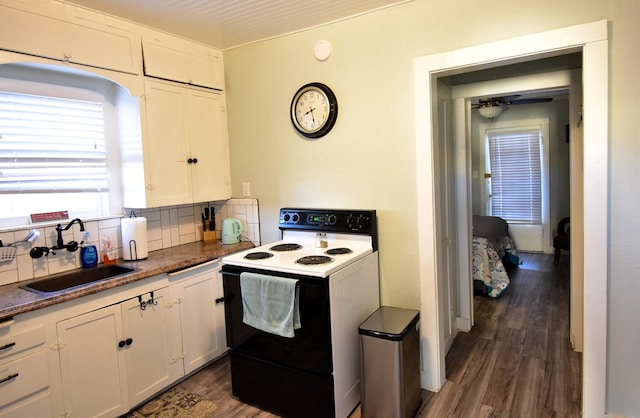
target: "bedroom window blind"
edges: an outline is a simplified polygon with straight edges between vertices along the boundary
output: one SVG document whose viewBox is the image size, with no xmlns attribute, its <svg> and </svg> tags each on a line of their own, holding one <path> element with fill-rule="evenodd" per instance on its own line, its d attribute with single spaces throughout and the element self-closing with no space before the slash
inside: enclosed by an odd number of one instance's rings
<svg viewBox="0 0 640 418">
<path fill-rule="evenodd" d="M 491 214 L 502 218 L 513 223 L 542 224 L 542 133 L 540 127 L 530 127 L 522 129 L 489 130 L 487 134 L 491 180 Z"/>
</svg>

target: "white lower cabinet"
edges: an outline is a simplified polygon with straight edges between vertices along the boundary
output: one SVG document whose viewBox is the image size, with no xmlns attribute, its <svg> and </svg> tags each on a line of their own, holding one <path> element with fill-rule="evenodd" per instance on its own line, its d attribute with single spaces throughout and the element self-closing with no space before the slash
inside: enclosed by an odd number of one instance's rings
<svg viewBox="0 0 640 418">
<path fill-rule="evenodd" d="M 211 267 L 203 267 L 193 270 L 175 273 L 173 277 L 181 279 L 170 286 L 172 300 L 179 306 L 182 335 L 182 355 L 184 362 L 184 373 L 187 375 L 212 360 L 220 356 L 227 350 L 226 341 L 222 281 L 219 262 L 217 262 Z"/>
<path fill-rule="evenodd" d="M 164 287 L 142 293 L 72 317 L 57 321 L 56 330 L 60 372 L 62 404 L 61 416 L 88 417 L 117 417 L 160 392 L 178 380 L 226 352 L 222 290 L 219 261 L 170 275 L 162 281 Z"/>
<path fill-rule="evenodd" d="M 118 347 L 119 342 L 125 339 L 123 331 L 121 306 L 114 305 L 62 321 L 57 324 L 58 343 L 62 382 L 64 416 L 85 417 L 111 417 L 126 413 L 129 405 L 125 356 L 125 347 Z"/>
<path fill-rule="evenodd" d="M 183 376 L 182 368 L 171 355 L 175 342 L 180 334 L 180 329 L 175 327 L 175 319 L 171 318 L 171 311 L 167 308 L 168 300 L 168 288 L 164 288 L 121 303 L 122 309 L 124 329 L 125 353 L 127 368 L 127 378 L 130 406 L 136 405 L 152 396 Z"/>
<path fill-rule="evenodd" d="M 181 330 L 170 328 L 176 322 L 167 317 L 172 313 L 167 307 L 168 291 L 165 287 L 101 309 L 59 322 L 57 325 L 65 414 L 86 417 L 108 417 L 126 413 L 130 407 L 138 404 L 171 384 L 182 376 L 182 367 L 170 358 L 172 341 Z"/>
</svg>

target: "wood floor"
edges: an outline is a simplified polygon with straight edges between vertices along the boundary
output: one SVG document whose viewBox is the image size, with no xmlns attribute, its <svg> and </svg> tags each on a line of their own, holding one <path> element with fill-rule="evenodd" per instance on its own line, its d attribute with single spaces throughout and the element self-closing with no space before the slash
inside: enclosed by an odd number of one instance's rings
<svg viewBox="0 0 640 418">
<path fill-rule="evenodd" d="M 569 289 L 568 260 L 565 255 L 559 267 L 553 264 L 553 255 L 524 254 L 520 255 L 523 265 L 510 271 L 511 286 L 499 299 L 491 299 L 478 295 L 474 296 L 475 324 L 471 332 L 458 334 L 446 358 L 447 382 L 439 393 L 424 391 L 418 417 L 579 417 L 581 408 L 582 357 L 571 350 L 569 340 Z M 232 398 L 228 357 L 226 356 L 179 384 L 214 401 L 220 408 L 215 417 L 277 417 Z M 361 418 L 359 406 L 349 418 Z"/>
</svg>

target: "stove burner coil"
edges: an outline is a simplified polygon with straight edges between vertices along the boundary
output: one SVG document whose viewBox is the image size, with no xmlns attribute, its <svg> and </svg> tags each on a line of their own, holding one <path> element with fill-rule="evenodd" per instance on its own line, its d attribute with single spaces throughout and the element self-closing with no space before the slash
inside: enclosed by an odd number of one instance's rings
<svg viewBox="0 0 640 418">
<path fill-rule="evenodd" d="M 282 244 L 276 245 L 270 248 L 270 250 L 275 251 L 292 251 L 297 250 L 302 248 L 303 247 L 299 244 L 293 243 L 286 243 Z"/>
<path fill-rule="evenodd" d="M 321 255 L 319 256 L 314 255 L 312 256 L 306 256 L 296 260 L 296 263 L 304 265 L 317 265 L 322 264 L 329 263 L 334 261 L 334 259 L 330 257 Z"/>
<path fill-rule="evenodd" d="M 274 256 L 273 254 L 266 252 L 252 252 L 244 256 L 245 259 L 252 260 L 257 260 L 269 258 Z"/>
<path fill-rule="evenodd" d="M 353 252 L 350 248 L 342 247 L 338 248 L 336 248 L 330 249 L 325 252 L 325 254 L 332 255 L 336 255 L 349 254 Z"/>
</svg>

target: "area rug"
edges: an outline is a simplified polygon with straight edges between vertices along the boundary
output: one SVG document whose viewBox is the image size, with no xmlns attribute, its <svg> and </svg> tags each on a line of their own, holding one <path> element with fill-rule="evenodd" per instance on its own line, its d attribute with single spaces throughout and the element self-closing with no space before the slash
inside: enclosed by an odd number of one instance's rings
<svg viewBox="0 0 640 418">
<path fill-rule="evenodd" d="M 127 418 L 167 418 L 171 417 L 190 418 L 205 418 L 212 417 L 219 407 L 213 402 L 197 394 L 188 391 L 180 387 L 175 387 L 153 399 L 127 415 Z"/>
</svg>

